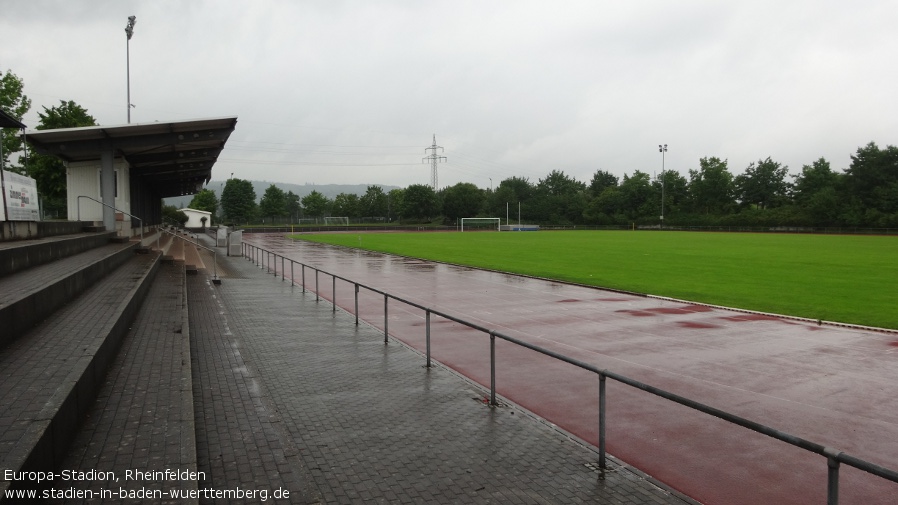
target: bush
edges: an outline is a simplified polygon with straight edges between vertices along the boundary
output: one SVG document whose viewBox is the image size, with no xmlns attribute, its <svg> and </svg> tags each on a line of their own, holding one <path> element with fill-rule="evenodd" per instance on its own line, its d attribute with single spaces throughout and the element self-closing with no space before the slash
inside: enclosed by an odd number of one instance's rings
<svg viewBox="0 0 898 505">
<path fill-rule="evenodd" d="M 173 206 L 168 205 L 164 205 L 162 209 L 163 224 L 175 224 L 181 227 L 183 227 L 189 219 L 187 215 L 182 211 Z"/>
</svg>

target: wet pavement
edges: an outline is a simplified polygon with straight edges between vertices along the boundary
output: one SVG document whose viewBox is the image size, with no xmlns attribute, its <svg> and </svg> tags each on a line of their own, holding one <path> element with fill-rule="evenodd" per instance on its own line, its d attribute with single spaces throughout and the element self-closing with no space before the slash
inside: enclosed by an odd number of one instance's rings
<svg viewBox="0 0 898 505">
<path fill-rule="evenodd" d="M 287 240 L 278 235 L 244 235 L 246 241 L 315 267 L 669 391 L 890 468 L 898 468 L 898 400 L 894 391 L 898 378 L 898 334 L 831 326 L 619 293 L 412 259 Z M 709 504 L 825 503 L 827 466 L 824 458 L 620 384 L 608 381 L 608 452 L 689 496 Z M 497 345 L 497 389 L 500 394 L 591 444 L 597 441 L 598 411 L 598 379 L 592 374 L 501 341 Z M 434 358 L 481 384 L 490 384 L 489 340 L 485 334 L 437 317 L 432 322 L 432 350 Z M 893 503 L 898 485 L 842 465 L 839 503 Z M 425 345 L 424 311 L 391 300 L 388 307 L 389 334 L 422 351 Z M 353 312 L 353 285 L 320 273 L 317 280 L 321 296 Z M 384 296 L 362 289 L 359 298 L 360 317 L 378 328 L 384 328 Z M 313 270 L 305 269 L 306 288 L 317 286 Z M 282 272 L 280 260 L 269 266 L 290 277 L 290 262 Z M 302 270 L 297 264 L 292 272 L 296 282 L 302 282 Z"/>
<path fill-rule="evenodd" d="M 222 285 L 213 286 L 208 268 L 187 279 L 197 433 L 197 469 L 206 475 L 199 488 L 259 491 L 288 490 L 291 495 L 274 503 L 390 503 L 555 504 L 588 503 L 634 505 L 688 505 L 691 501 L 611 458 L 605 473 L 597 472 L 597 452 L 514 405 L 486 406 L 483 389 L 441 365 L 427 368 L 421 355 L 392 338 L 385 346 L 381 332 L 334 307 L 300 288 L 266 274 L 243 258 L 218 258 Z M 260 500 L 202 500 L 198 503 L 256 503 Z"/>
</svg>

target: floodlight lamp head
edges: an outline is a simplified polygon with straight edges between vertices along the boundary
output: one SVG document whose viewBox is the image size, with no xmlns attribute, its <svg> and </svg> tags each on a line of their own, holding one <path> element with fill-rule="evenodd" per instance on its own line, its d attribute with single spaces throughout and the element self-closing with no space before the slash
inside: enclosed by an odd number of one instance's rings
<svg viewBox="0 0 898 505">
<path fill-rule="evenodd" d="M 128 17 L 128 24 L 125 29 L 126 34 L 129 41 L 132 37 L 133 35 L 133 30 L 136 23 L 136 16 L 133 15 Z"/>
</svg>

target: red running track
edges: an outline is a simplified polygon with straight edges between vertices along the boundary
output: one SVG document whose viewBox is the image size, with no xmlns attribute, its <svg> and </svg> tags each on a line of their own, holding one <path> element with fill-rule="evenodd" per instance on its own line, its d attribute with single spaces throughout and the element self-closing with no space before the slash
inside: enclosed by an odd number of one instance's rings
<svg viewBox="0 0 898 505">
<path fill-rule="evenodd" d="M 245 235 L 247 242 L 304 263 L 609 370 L 892 469 L 898 466 L 898 334 L 829 326 L 630 295 L 432 262 L 287 240 L 277 235 Z M 827 465 L 825 458 L 609 380 L 607 384 L 607 451 L 687 495 L 706 504 L 820 504 L 826 502 Z M 598 381 L 595 375 L 503 341 L 497 341 L 497 392 L 583 439 L 598 444 Z M 489 385 L 489 339 L 482 333 L 441 318 L 432 317 L 432 357 L 484 385 Z M 839 496 L 842 504 L 898 503 L 898 485 L 842 464 Z M 389 303 L 389 334 L 422 351 L 425 347 L 424 312 L 393 300 Z M 360 319 L 383 329 L 384 297 L 363 289 L 360 294 Z M 340 281 L 336 282 L 336 305 L 353 312 L 353 285 Z M 320 295 L 330 301 L 333 285 L 332 277 L 319 273 Z M 306 268 L 306 287 L 315 289 L 314 271 Z M 298 265 L 293 272 L 297 283 L 302 281 Z"/>
</svg>

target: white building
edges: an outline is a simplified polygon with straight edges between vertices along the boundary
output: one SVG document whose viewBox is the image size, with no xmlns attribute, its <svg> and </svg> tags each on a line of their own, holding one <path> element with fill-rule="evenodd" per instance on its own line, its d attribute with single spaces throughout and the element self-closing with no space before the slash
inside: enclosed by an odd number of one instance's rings
<svg viewBox="0 0 898 505">
<path fill-rule="evenodd" d="M 188 218 L 188 220 L 184 226 L 186 228 L 200 228 L 212 226 L 211 212 L 187 208 L 182 208 L 181 210 Z M 206 221 L 202 221 L 204 217 Z"/>
</svg>

